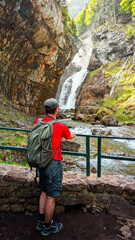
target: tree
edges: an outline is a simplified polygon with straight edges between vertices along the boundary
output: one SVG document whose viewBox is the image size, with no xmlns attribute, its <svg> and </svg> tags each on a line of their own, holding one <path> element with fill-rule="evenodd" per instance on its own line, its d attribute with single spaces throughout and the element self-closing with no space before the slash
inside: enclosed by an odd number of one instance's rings
<svg viewBox="0 0 135 240">
<path fill-rule="evenodd" d="M 87 9 L 86 10 L 86 15 L 84 21 L 84 22 L 86 25 L 90 25 L 91 23 L 92 16 L 95 14 L 95 10 L 97 6 L 98 2 L 98 0 L 91 0 L 89 4 L 88 5 Z"/>
<path fill-rule="evenodd" d="M 131 5 L 131 7 L 132 15 L 135 16 L 135 1 L 133 1 Z"/>
<path fill-rule="evenodd" d="M 122 0 L 120 3 L 120 5 L 122 9 L 123 10 L 127 13 L 131 13 L 131 11 L 134 15 L 135 13 L 135 1 L 133 0 Z"/>
<path fill-rule="evenodd" d="M 115 8 L 116 4 L 116 0 L 112 0 L 113 10 L 114 22 L 115 27 L 116 25 L 116 9 Z"/>
</svg>

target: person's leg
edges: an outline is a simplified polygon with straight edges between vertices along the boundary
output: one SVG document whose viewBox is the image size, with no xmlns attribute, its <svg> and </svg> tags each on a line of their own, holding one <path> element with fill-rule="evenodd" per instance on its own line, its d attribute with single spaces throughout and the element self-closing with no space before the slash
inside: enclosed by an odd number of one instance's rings
<svg viewBox="0 0 135 240">
<path fill-rule="evenodd" d="M 55 202 L 56 198 L 60 196 L 61 192 L 62 178 L 62 163 L 59 161 L 52 161 L 50 168 L 48 167 L 46 172 L 46 176 L 48 176 L 47 181 L 48 179 L 46 186 L 46 192 L 47 198 L 46 196 L 45 211 L 45 226 L 44 224 L 43 229 L 40 233 L 44 236 L 46 236 L 52 233 L 56 233 L 62 230 L 63 226 L 63 224 L 61 223 L 56 223 L 52 220 L 55 209 Z"/>
<path fill-rule="evenodd" d="M 53 218 L 53 216 L 55 208 L 55 202 L 56 198 L 55 197 L 51 197 L 47 196 L 46 200 L 45 209 L 45 222 L 43 227 L 43 231 L 42 229 L 41 233 L 43 236 L 47 236 L 52 233 L 56 233 L 61 231 L 63 227 L 63 224 L 61 223 L 55 223 L 52 218 Z"/>
<path fill-rule="evenodd" d="M 40 180 L 41 190 L 41 194 L 39 200 L 39 210 L 38 223 L 36 227 L 36 228 L 38 231 L 42 231 L 44 222 L 45 220 L 44 212 L 45 212 L 46 196 L 46 188 L 45 184 L 46 186 L 45 170 L 46 169 L 40 169 Z"/>
<path fill-rule="evenodd" d="M 45 210 L 46 201 L 47 197 L 45 192 L 42 191 L 40 196 L 39 203 L 39 212 L 40 214 L 44 214 Z"/>
<path fill-rule="evenodd" d="M 46 198 L 45 209 L 44 208 L 45 212 L 44 210 L 45 216 L 45 223 L 51 223 L 52 218 L 54 213 L 55 207 L 55 199 L 56 198 L 52 197 L 47 196 Z"/>
</svg>

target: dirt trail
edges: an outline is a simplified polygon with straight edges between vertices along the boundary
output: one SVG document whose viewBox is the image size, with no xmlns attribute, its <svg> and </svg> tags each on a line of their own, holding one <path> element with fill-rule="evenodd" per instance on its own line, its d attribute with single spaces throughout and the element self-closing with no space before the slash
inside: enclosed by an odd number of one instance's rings
<svg viewBox="0 0 135 240">
<path fill-rule="evenodd" d="M 13 214 L 6 214 L 0 213 L 0 240 L 38 240 L 42 239 L 51 240 L 123 240 L 121 239 L 128 240 L 135 240 L 135 219 L 125 219 L 103 213 L 99 215 L 93 215 L 90 213 L 86 213 L 78 212 L 74 213 L 69 211 L 68 213 L 57 215 L 54 218 L 55 221 L 59 221 L 63 223 L 64 227 L 62 231 L 56 234 L 52 234 L 46 237 L 41 236 L 41 234 L 35 230 L 35 228 L 37 221 L 37 215 Z"/>
</svg>

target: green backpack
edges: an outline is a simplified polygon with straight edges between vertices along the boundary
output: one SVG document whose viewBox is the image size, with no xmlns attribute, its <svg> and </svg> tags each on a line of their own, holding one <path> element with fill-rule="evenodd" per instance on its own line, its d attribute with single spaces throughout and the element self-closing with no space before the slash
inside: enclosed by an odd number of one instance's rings
<svg viewBox="0 0 135 240">
<path fill-rule="evenodd" d="M 31 168 L 34 167 L 42 168 L 47 167 L 53 158 L 52 142 L 53 126 L 53 125 L 56 121 L 57 120 L 53 120 L 48 122 L 44 122 L 42 120 L 44 119 L 38 119 L 38 123 L 35 125 L 33 127 L 28 138 L 27 151 L 27 160 Z"/>
</svg>

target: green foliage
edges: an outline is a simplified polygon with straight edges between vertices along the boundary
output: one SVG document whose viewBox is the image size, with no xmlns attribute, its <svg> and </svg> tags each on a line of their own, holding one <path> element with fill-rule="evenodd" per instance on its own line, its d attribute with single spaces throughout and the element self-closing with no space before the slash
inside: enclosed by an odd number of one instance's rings
<svg viewBox="0 0 135 240">
<path fill-rule="evenodd" d="M 134 36 L 135 36 L 135 27 L 134 29 L 131 25 L 127 25 L 127 34 L 128 32 L 127 38 L 129 38 L 129 39 Z"/>
<path fill-rule="evenodd" d="M 135 16 L 135 1 L 133 1 L 131 5 L 131 7 L 132 15 Z"/>
<path fill-rule="evenodd" d="M 101 72 L 101 68 L 99 69 L 99 68 L 92 71 L 89 73 L 91 77 L 95 74 L 99 72 L 100 70 Z"/>
<path fill-rule="evenodd" d="M 0 119 L 1 123 L 0 126 L 5 127 L 22 128 L 21 123 L 24 128 L 31 128 L 33 123 L 33 119 L 32 119 L 20 111 L 13 107 L 12 103 L 11 102 L 6 100 L 3 96 L 0 95 Z M 0 130 L 0 145 L 16 146 L 25 147 L 27 144 L 27 139 L 28 133 L 19 132 L 15 131 L 4 130 Z M 28 166 L 26 156 L 26 152 L 19 151 L 1 150 L 0 151 L 0 162 L 3 163 L 13 164 L 18 164 Z M 30 124 L 30 119 L 32 120 Z"/>
<path fill-rule="evenodd" d="M 114 115 L 113 111 L 108 108 L 109 107 L 104 106 L 98 110 L 97 115 L 99 118 L 100 118 L 104 116 L 109 115 L 113 116 Z"/>
<path fill-rule="evenodd" d="M 85 9 L 84 7 L 80 13 L 79 13 L 75 19 L 75 23 L 78 24 L 83 25 L 84 23 L 85 13 Z"/>
<path fill-rule="evenodd" d="M 81 32 L 86 25 L 90 25 L 91 23 L 92 16 L 94 16 L 96 8 L 98 1 L 101 1 L 99 0 L 91 0 L 89 4 L 87 4 L 77 16 L 75 19 L 75 22 L 77 26 L 78 30 L 78 35 Z"/>
<path fill-rule="evenodd" d="M 122 0 L 120 3 L 120 5 L 122 9 L 123 10 L 127 13 L 131 13 L 132 12 L 133 14 L 135 6 L 135 1 L 133 0 Z"/>
<path fill-rule="evenodd" d="M 122 0 L 120 4 L 121 8 L 121 10 L 123 10 L 127 13 L 132 13 L 132 16 L 135 16 L 135 1 L 133 0 Z"/>
<path fill-rule="evenodd" d="M 88 3 L 88 7 L 86 11 L 86 15 L 84 21 L 84 22 L 86 25 L 90 25 L 91 23 L 92 16 L 95 14 L 95 11 L 99 0 L 91 0 L 89 4 Z"/>
<path fill-rule="evenodd" d="M 117 19 L 118 16 L 120 11 L 124 11 L 127 13 L 131 13 L 133 17 L 135 14 L 135 1 L 133 0 L 117 0 L 119 1 L 113 0 L 90 0 L 90 3 L 86 5 L 86 6 L 78 15 L 75 19 L 75 23 L 77 26 L 77 33 L 79 34 L 84 30 L 86 26 L 91 25 L 94 21 L 95 23 L 94 25 L 98 27 L 104 24 L 109 22 L 110 23 L 116 27 L 116 24 L 118 24 Z M 133 29 L 129 28 L 129 37 L 132 35 L 134 35 L 134 27 L 132 26 Z"/>
<path fill-rule="evenodd" d="M 13 152 L 14 151 L 6 150 L 0 150 L 0 163 L 9 164 L 13 164 L 29 167 L 29 166 L 26 159 L 26 158 L 24 154 L 20 152 L 17 156 L 17 153 L 15 156 Z"/>
<path fill-rule="evenodd" d="M 135 122 L 135 75 L 134 66 L 132 62 L 132 56 L 128 61 L 128 63 L 124 72 L 121 72 L 121 76 L 114 90 L 113 94 L 109 96 L 109 95 L 103 99 L 99 99 L 99 101 L 100 109 L 98 110 L 97 117 L 101 118 L 102 117 L 108 115 L 113 115 L 117 117 L 120 122 Z M 119 59 L 113 62 L 108 63 L 103 66 L 102 65 L 102 70 L 104 73 L 105 78 L 108 83 L 113 83 L 114 76 L 120 71 L 125 61 L 125 57 L 124 59 Z M 98 74 L 100 69 L 89 73 L 90 77 L 94 77 L 94 75 Z"/>
<path fill-rule="evenodd" d="M 85 25 L 84 21 L 86 12 L 86 8 L 83 8 L 82 10 L 77 16 L 74 20 L 77 27 L 77 35 L 79 35 L 85 26 Z"/>
<path fill-rule="evenodd" d="M 73 35 L 76 40 L 77 38 L 77 32 L 76 25 L 73 18 L 69 15 L 68 7 L 67 5 L 62 7 L 62 12 L 64 19 L 64 27 L 65 31 L 69 36 L 71 33 L 72 37 Z"/>
</svg>

